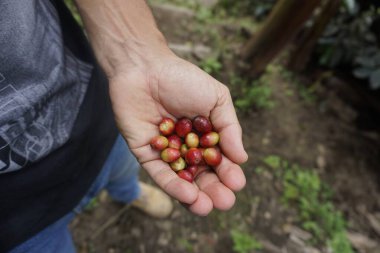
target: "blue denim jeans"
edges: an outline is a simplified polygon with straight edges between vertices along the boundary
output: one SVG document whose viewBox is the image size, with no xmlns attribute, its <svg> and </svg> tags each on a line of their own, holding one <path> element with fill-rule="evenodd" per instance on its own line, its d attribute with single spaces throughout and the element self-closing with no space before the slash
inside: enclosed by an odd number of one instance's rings
<svg viewBox="0 0 380 253">
<path fill-rule="evenodd" d="M 10 253 L 74 253 L 75 249 L 73 241 L 69 230 L 68 225 L 76 214 L 80 213 L 89 202 L 93 198 L 103 189 L 106 189 L 112 198 L 125 203 L 129 203 L 138 197 L 140 193 L 140 189 L 138 185 L 138 179 L 139 165 L 137 161 L 130 151 L 123 138 L 119 135 L 100 173 L 86 194 L 77 206 L 70 212 L 31 238 L 10 251 Z"/>
</svg>

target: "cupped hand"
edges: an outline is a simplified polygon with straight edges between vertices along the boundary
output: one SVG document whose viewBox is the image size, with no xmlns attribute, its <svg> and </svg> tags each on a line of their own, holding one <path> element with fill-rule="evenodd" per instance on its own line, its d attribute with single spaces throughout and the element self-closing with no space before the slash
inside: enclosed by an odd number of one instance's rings
<svg viewBox="0 0 380 253">
<path fill-rule="evenodd" d="M 194 65 L 173 55 L 168 55 L 150 63 L 149 67 L 143 68 L 135 66 L 131 66 L 124 69 L 110 78 L 110 94 L 115 117 L 121 133 L 128 143 L 130 148 L 142 166 L 159 186 L 167 193 L 187 206 L 189 210 L 198 215 L 206 215 L 214 208 L 226 210 L 232 207 L 235 201 L 234 192 L 242 189 L 247 181 L 239 165 L 248 159 L 242 143 L 242 132 L 233 105 L 228 88 Z M 176 119 L 183 117 L 193 118 L 198 115 L 209 117 L 215 129 L 220 135 L 220 146 L 224 154 L 221 164 L 213 170 L 206 170 L 198 176 L 193 184 L 179 178 L 171 169 L 168 164 L 161 160 L 159 152 L 153 150 L 149 144 L 151 139 L 158 134 L 158 125 L 164 116 Z"/>
</svg>

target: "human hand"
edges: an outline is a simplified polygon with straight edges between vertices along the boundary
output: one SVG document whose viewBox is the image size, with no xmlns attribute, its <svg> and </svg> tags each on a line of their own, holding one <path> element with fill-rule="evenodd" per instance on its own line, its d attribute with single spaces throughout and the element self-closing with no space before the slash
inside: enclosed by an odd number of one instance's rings
<svg viewBox="0 0 380 253">
<path fill-rule="evenodd" d="M 119 129 L 142 166 L 162 189 L 181 202 L 188 206 L 189 210 L 198 215 L 206 215 L 214 208 L 226 210 L 232 207 L 235 201 L 234 191 L 238 191 L 244 187 L 246 180 L 242 171 L 238 164 L 245 162 L 247 157 L 242 144 L 241 135 L 241 129 L 236 116 L 228 88 L 195 66 L 175 56 L 168 48 L 164 37 L 157 27 L 152 14 L 144 0 L 76 0 L 88 37 L 95 52 L 97 59 L 109 78 L 110 84 L 110 95 L 115 116 Z M 165 117 L 179 118 L 184 117 L 192 118 L 198 115 L 209 117 L 215 129 L 220 135 L 220 146 L 225 156 L 215 170 L 208 170 L 200 174 L 192 184 L 178 177 L 165 162 L 161 160 L 158 152 L 151 149 L 149 143 L 152 137 L 158 135 L 158 123 Z"/>
<path fill-rule="evenodd" d="M 115 116 L 119 129 L 142 166 L 162 189 L 170 195 L 186 205 L 191 212 L 200 215 L 207 215 L 214 207 L 221 210 L 226 210 L 232 207 L 235 201 L 234 191 L 239 191 L 245 186 L 246 179 L 239 165 L 247 160 L 247 155 L 243 148 L 241 128 L 237 119 L 228 88 L 204 72 L 194 65 L 171 54 L 164 54 L 150 61 L 148 67 L 132 66 L 120 68 L 118 73 L 110 77 L 110 94 Z M 213 170 L 206 170 L 198 176 L 193 184 L 179 178 L 166 163 L 161 160 L 158 152 L 153 150 L 149 145 L 151 138 L 159 134 L 157 125 L 165 117 L 176 119 L 183 117 L 193 118 L 198 115 L 209 117 L 215 129 L 220 135 L 220 146 L 224 155 L 222 163 Z"/>
</svg>

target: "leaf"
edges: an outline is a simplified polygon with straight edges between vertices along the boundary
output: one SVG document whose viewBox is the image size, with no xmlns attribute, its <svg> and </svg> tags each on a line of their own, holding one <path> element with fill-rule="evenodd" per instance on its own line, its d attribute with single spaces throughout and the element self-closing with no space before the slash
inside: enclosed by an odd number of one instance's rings
<svg viewBox="0 0 380 253">
<path fill-rule="evenodd" d="M 357 68 L 353 70 L 353 75 L 358 78 L 362 79 L 366 79 L 367 78 L 372 74 L 370 73 L 374 70 L 372 69 L 367 68 L 361 67 L 363 68 Z"/>
<path fill-rule="evenodd" d="M 352 253 L 354 252 L 352 248 L 351 244 L 345 232 L 341 232 L 333 235 L 333 236 L 328 242 L 328 244 L 334 253 L 336 252 L 343 253 Z"/>
<path fill-rule="evenodd" d="M 233 250 L 238 253 L 248 253 L 253 251 L 251 250 L 259 250 L 263 248 L 262 244 L 257 240 L 254 236 L 244 232 L 241 232 L 235 229 L 233 229 L 230 233 L 232 238 L 233 244 Z"/>
<path fill-rule="evenodd" d="M 251 103 L 250 100 L 246 99 L 237 99 L 235 102 L 235 106 L 242 109 L 246 109 L 250 107 Z"/>
<path fill-rule="evenodd" d="M 380 63 L 380 53 L 377 53 L 373 58 L 374 62 L 375 60 L 376 65 L 378 65 L 379 67 Z"/>
<path fill-rule="evenodd" d="M 355 61 L 356 63 L 362 65 L 364 67 L 375 67 L 375 62 L 373 58 L 368 56 L 369 57 L 365 56 L 360 56 L 355 59 Z"/>
<path fill-rule="evenodd" d="M 380 69 L 377 70 L 371 73 L 369 81 L 370 81 L 370 86 L 372 89 L 376 89 L 380 88 Z"/>
<path fill-rule="evenodd" d="M 351 15 L 355 14 L 357 11 L 357 6 L 355 0 L 344 0 L 345 5 L 347 9 Z"/>
<path fill-rule="evenodd" d="M 264 163 L 270 167 L 274 169 L 279 169 L 281 166 L 281 157 L 274 155 L 270 155 L 266 157 L 263 160 Z"/>
<path fill-rule="evenodd" d="M 288 183 L 286 184 L 285 185 L 284 196 L 286 200 L 296 200 L 299 196 L 299 192 L 297 187 L 289 183 Z"/>
</svg>

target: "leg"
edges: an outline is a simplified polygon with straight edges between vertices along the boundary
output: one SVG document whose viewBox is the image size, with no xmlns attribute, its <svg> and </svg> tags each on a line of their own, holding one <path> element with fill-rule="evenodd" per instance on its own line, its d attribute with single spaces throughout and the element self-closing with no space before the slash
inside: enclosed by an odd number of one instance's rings
<svg viewBox="0 0 380 253">
<path fill-rule="evenodd" d="M 127 203 L 135 199 L 139 196 L 138 176 L 138 164 L 136 160 L 130 152 L 122 137 L 118 137 L 100 173 L 86 194 L 74 209 L 74 210 L 46 228 L 28 240 L 24 242 L 9 252 L 10 253 L 75 253 L 75 248 L 68 226 L 76 213 L 80 213 L 89 202 L 93 198 L 109 183 L 109 189 L 111 196 L 117 200 L 122 201 Z"/>
<path fill-rule="evenodd" d="M 140 167 L 136 159 L 132 154 L 123 138 L 119 135 L 106 163 L 105 166 L 110 167 L 110 172 L 106 188 L 111 197 L 115 200 L 125 203 L 129 203 L 138 198 L 140 194 L 140 189 L 138 179 L 139 167 Z"/>
<path fill-rule="evenodd" d="M 68 214 L 43 230 L 33 237 L 18 246 L 8 253 L 52 253 L 50 252 L 59 253 L 75 253 L 75 247 L 69 230 L 68 225 L 74 216 L 73 212 Z"/>
<path fill-rule="evenodd" d="M 112 151 L 109 158 L 106 163 L 107 166 L 111 167 L 109 176 L 109 180 L 106 188 L 113 199 L 125 203 L 132 203 L 132 207 L 138 208 L 145 213 L 153 217 L 162 218 L 166 217 L 171 213 L 173 206 L 168 196 L 160 190 L 154 187 L 138 181 L 138 173 L 140 167 L 135 157 L 133 156 L 123 138 L 120 136 L 117 140 L 113 150 Z"/>
</svg>

